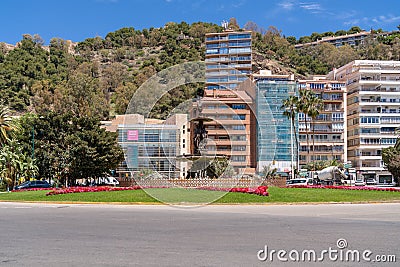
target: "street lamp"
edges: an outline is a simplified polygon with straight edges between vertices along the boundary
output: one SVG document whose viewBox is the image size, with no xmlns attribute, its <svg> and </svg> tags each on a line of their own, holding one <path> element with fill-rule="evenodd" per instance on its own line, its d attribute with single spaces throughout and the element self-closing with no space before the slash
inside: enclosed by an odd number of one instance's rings
<svg viewBox="0 0 400 267">
<path fill-rule="evenodd" d="M 32 126 L 32 156 L 31 157 L 33 162 L 34 158 L 34 148 L 35 150 L 34 143 L 34 137 L 35 139 L 34 130 L 34 126 Z"/>
<path fill-rule="evenodd" d="M 294 116 L 294 114 L 290 114 L 291 117 L 290 122 L 290 127 L 291 145 L 291 179 L 293 179 L 295 178 L 294 167 L 294 147 L 293 140 L 293 123 L 292 116 Z M 294 113 L 297 108 L 296 106 L 293 106 L 291 110 L 291 108 L 286 108 L 286 110 L 292 113 L 293 111 Z M 297 163 L 298 161 L 298 155 L 297 156 Z M 296 153 L 298 154 L 298 152 Z"/>
<path fill-rule="evenodd" d="M 291 128 L 290 126 L 291 130 L 291 178 L 294 179 L 294 155 L 293 151 L 294 153 L 293 144 L 293 125 L 292 121 L 290 122 Z"/>
<path fill-rule="evenodd" d="M 31 156 L 32 160 L 32 164 L 34 164 L 34 152 L 35 148 L 34 141 L 35 143 L 34 137 L 35 139 L 34 128 L 34 124 L 32 127 L 32 154 Z M 35 174 L 33 171 L 33 179 L 35 179 Z"/>
</svg>

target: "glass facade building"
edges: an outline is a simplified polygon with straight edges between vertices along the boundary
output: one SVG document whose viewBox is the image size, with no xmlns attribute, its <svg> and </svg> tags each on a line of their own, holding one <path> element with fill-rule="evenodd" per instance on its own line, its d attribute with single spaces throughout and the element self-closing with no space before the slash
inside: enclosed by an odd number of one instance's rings
<svg viewBox="0 0 400 267">
<path fill-rule="evenodd" d="M 179 128 L 174 125 L 148 125 L 138 124 L 136 125 L 121 125 L 118 129 L 118 141 L 125 153 L 126 157 L 126 162 L 125 163 L 128 171 L 133 172 L 138 172 L 146 169 L 156 171 L 165 177 L 172 178 L 178 178 L 179 172 L 176 167 L 176 157 L 179 152 L 180 137 L 179 136 Z"/>
<path fill-rule="evenodd" d="M 265 166 L 271 166 L 276 168 L 281 172 L 289 172 L 293 161 L 293 166 L 297 166 L 297 150 L 295 142 L 295 130 L 292 128 L 290 119 L 283 115 L 284 110 L 281 108 L 283 101 L 291 95 L 296 95 L 297 87 L 292 75 L 270 75 L 270 71 L 259 74 L 254 74 L 256 85 L 256 108 L 257 130 L 257 169 L 260 173 Z M 298 121 L 295 126 L 297 130 Z"/>
</svg>

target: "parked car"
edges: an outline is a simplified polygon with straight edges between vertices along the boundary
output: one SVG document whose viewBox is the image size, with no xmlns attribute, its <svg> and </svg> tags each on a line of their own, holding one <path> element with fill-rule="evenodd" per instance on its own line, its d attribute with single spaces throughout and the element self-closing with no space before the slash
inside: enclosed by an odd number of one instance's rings
<svg viewBox="0 0 400 267">
<path fill-rule="evenodd" d="M 287 181 L 286 184 L 287 186 L 296 185 L 313 185 L 313 179 L 311 178 L 295 178 L 297 179 L 292 179 Z"/>
<path fill-rule="evenodd" d="M 366 180 L 366 184 L 369 185 L 376 185 L 377 183 L 375 179 L 373 178 L 367 178 Z"/>
<path fill-rule="evenodd" d="M 37 188 L 49 188 L 52 186 L 46 181 L 35 180 L 33 181 L 27 181 L 21 184 L 16 186 L 15 189 L 16 190 L 24 189 Z"/>
<path fill-rule="evenodd" d="M 365 181 L 361 179 L 357 179 L 356 181 L 355 179 L 354 185 L 357 186 L 365 186 L 366 185 Z"/>
<path fill-rule="evenodd" d="M 117 186 L 119 185 L 119 181 L 116 178 L 112 177 L 101 177 L 103 178 L 99 178 L 98 186 L 99 185 L 104 185 Z"/>
</svg>

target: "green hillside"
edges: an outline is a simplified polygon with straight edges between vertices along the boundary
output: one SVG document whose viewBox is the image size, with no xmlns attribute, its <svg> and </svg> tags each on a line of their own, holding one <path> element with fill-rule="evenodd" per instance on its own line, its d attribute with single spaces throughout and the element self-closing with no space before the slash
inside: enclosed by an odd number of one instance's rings
<svg viewBox="0 0 400 267">
<path fill-rule="evenodd" d="M 139 30 L 132 28 L 123 28 L 107 34 L 104 38 L 92 37 L 78 43 L 73 43 L 57 38 L 51 40 L 49 46 L 43 46 L 43 40 L 37 35 L 24 35 L 21 41 L 14 47 L 0 42 L 0 82 L 1 102 L 11 108 L 15 114 L 30 112 L 43 113 L 47 111 L 54 111 L 62 113 L 69 111 L 78 116 L 95 116 L 105 120 L 116 114 L 123 114 L 132 95 L 139 86 L 156 72 L 182 62 L 204 60 L 204 34 L 211 32 L 219 32 L 223 29 L 216 24 L 200 22 L 190 24 L 169 22 L 164 27 Z M 279 74 L 293 73 L 298 77 L 305 77 L 311 74 L 325 74 L 330 70 L 356 59 L 400 60 L 400 42 L 398 32 L 382 38 L 372 34 L 365 44 L 356 47 L 344 46 L 337 48 L 327 43 L 313 47 L 308 47 L 296 50 L 293 44 L 302 43 L 326 35 L 313 33 L 310 37 L 302 37 L 298 40 L 293 37 L 286 37 L 272 25 L 266 30 L 250 22 L 243 27 L 253 30 L 253 47 L 254 71 L 261 69 L 270 69 Z M 181 86 L 161 99 L 153 111 L 154 117 L 162 118 L 174 107 L 184 100 L 202 93 L 203 84 Z M 236 21 L 231 19 L 230 27 L 239 29 Z M 362 30 L 357 27 L 352 27 L 349 31 Z M 343 34 L 347 31 L 337 31 Z"/>
</svg>

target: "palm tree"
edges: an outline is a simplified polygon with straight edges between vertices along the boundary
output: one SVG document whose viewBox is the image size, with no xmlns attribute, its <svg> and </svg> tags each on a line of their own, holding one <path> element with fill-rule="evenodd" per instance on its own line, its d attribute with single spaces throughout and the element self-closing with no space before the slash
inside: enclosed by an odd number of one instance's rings
<svg viewBox="0 0 400 267">
<path fill-rule="evenodd" d="M 11 118 L 9 115 L 10 111 L 9 111 L 8 107 L 4 106 L 5 105 L 0 104 L 0 147 L 4 146 L 10 139 L 9 132 L 11 132 L 14 128 Z"/>
<path fill-rule="evenodd" d="M 298 111 L 304 114 L 304 121 L 306 134 L 307 146 L 307 159 L 309 156 L 309 151 L 310 153 L 309 145 L 309 141 L 308 126 L 307 122 L 308 120 L 310 107 L 309 106 L 310 100 L 312 97 L 313 92 L 309 90 L 301 90 L 300 93 L 298 108 Z"/>
<path fill-rule="evenodd" d="M 297 114 L 297 107 L 299 104 L 299 100 L 297 96 L 288 96 L 290 97 L 284 100 L 283 100 L 282 104 L 281 109 L 285 109 L 285 111 L 283 113 L 287 118 L 291 120 L 291 122 L 294 132 L 295 137 L 296 151 L 300 151 L 299 150 L 299 144 L 297 136 L 296 131 L 295 119 Z M 297 155 L 298 152 L 296 152 Z"/>
<path fill-rule="evenodd" d="M 277 168 L 273 168 L 270 163 L 270 165 L 266 166 L 263 166 L 263 172 L 262 172 L 264 175 L 265 179 L 271 179 L 276 177 L 277 172 Z"/>
<path fill-rule="evenodd" d="M 314 138 L 315 134 L 315 121 L 323 107 L 323 100 L 318 97 L 313 93 L 308 100 L 308 114 L 307 114 L 312 120 L 311 119 L 312 133 L 312 147 L 313 154 L 314 156 L 315 146 Z"/>
<path fill-rule="evenodd" d="M 21 163 L 19 155 L 14 151 L 13 147 L 9 146 L 4 146 L 0 151 L 0 166 L 3 166 L 0 170 L 0 177 L 6 182 L 8 186 L 14 186 L 16 181 L 16 177 L 19 172 L 19 168 L 21 165 Z"/>
<path fill-rule="evenodd" d="M 34 159 L 32 159 L 32 157 L 25 154 L 21 154 L 20 156 L 19 169 L 19 177 L 17 178 L 23 178 L 21 179 L 26 180 L 35 177 L 38 173 L 38 167 L 36 164 Z"/>
</svg>

